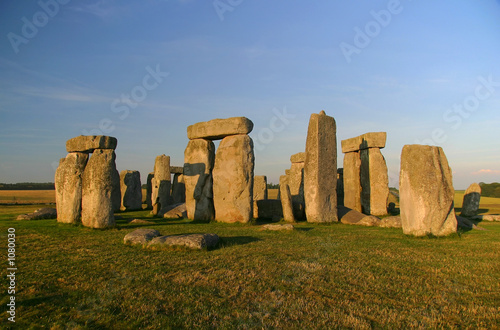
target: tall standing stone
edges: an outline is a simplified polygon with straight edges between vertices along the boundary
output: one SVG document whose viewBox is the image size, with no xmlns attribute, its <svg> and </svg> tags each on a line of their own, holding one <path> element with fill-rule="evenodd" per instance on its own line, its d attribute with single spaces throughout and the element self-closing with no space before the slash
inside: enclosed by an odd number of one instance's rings
<svg viewBox="0 0 500 330">
<path fill-rule="evenodd" d="M 479 207 L 481 195 L 481 188 L 479 184 L 473 182 L 468 188 L 465 192 L 463 199 L 463 203 L 461 212 L 461 216 L 470 217 L 477 215 Z"/>
<path fill-rule="evenodd" d="M 155 160 L 154 171 L 154 177 L 152 180 L 152 192 L 151 196 L 153 205 L 158 204 L 161 206 L 156 209 L 158 210 L 172 204 L 170 193 L 171 191 L 171 185 L 170 162 L 170 156 L 163 155 L 157 156 Z M 158 213 L 153 212 L 154 216 Z"/>
<path fill-rule="evenodd" d="M 186 197 L 185 199 L 186 194 L 185 189 L 184 175 L 179 173 L 175 173 L 174 175 L 172 187 L 172 199 L 174 204 L 185 203 Z"/>
<path fill-rule="evenodd" d="M 142 190 L 139 171 L 124 170 L 120 173 L 121 193 L 121 211 L 142 210 Z"/>
<path fill-rule="evenodd" d="M 337 156 L 336 133 L 336 124 L 334 118 L 326 115 L 324 111 L 319 112 L 321 113 L 311 115 L 308 129 L 306 145 L 306 153 L 304 169 L 304 188 L 306 217 L 308 222 L 331 222 L 338 221 L 337 212 L 337 197 L 336 193 L 337 183 Z"/>
<path fill-rule="evenodd" d="M 288 183 L 288 176 L 282 175 L 279 180 L 280 188 L 281 201 L 283 216 L 284 221 L 289 222 L 296 222 L 293 210 L 293 206 L 292 197 Z"/>
<path fill-rule="evenodd" d="M 213 220 L 215 215 L 213 200 L 213 183 L 212 172 L 215 160 L 215 146 L 213 142 L 203 139 L 195 139 L 189 141 L 184 153 L 184 176 L 185 192 L 187 215 L 190 220 L 208 221 Z"/>
<path fill-rule="evenodd" d="M 146 198 L 145 200 L 147 209 L 151 209 L 153 207 L 152 198 L 152 181 L 154 177 L 154 172 L 152 172 L 148 174 L 147 179 Z"/>
<path fill-rule="evenodd" d="M 82 225 L 93 228 L 104 228 L 111 227 L 115 225 L 113 202 L 114 178 L 116 174 L 115 154 L 112 149 L 96 149 L 90 158 L 85 168 L 82 180 Z"/>
<path fill-rule="evenodd" d="M 69 153 L 66 157 L 62 159 L 55 173 L 56 203 L 57 213 L 57 221 L 64 223 L 79 223 L 81 219 L 82 191 L 82 179 L 85 167 L 88 160 L 88 154 L 77 152 Z"/>
<path fill-rule="evenodd" d="M 288 176 L 288 184 L 292 198 L 293 202 L 300 204 L 304 206 L 305 203 L 304 198 L 304 172 L 305 152 L 302 152 L 295 154 L 290 157 L 291 165 Z"/>
<path fill-rule="evenodd" d="M 226 137 L 221 141 L 216 153 L 215 162 L 213 173 L 213 191 L 216 220 L 223 222 L 241 222 L 245 223 L 250 221 L 252 217 L 253 195 L 254 160 L 253 143 L 252 139 L 247 135 L 233 135 Z"/>
<path fill-rule="evenodd" d="M 442 236 L 457 232 L 457 221 L 454 209 L 454 191 L 452 179 L 452 172 L 443 150 L 439 147 L 419 145 L 405 145 L 402 150 L 400 180 L 400 204 L 402 228 L 404 233 L 419 236 L 431 234 L 437 236 Z"/>
<path fill-rule="evenodd" d="M 385 160 L 379 148 L 368 148 L 360 151 L 361 163 L 360 177 L 361 183 L 361 200 L 362 210 L 364 214 L 379 216 L 387 214 L 387 203 L 389 194 L 388 179 L 388 172 Z"/>
<path fill-rule="evenodd" d="M 121 190 L 120 175 L 120 174 L 116 168 L 112 172 L 112 199 L 113 211 L 116 212 L 120 211 L 122 202 Z"/>
<path fill-rule="evenodd" d="M 254 176 L 253 201 L 261 200 L 267 200 L 268 198 L 267 181 L 267 177 L 262 175 L 260 176 Z"/>
</svg>

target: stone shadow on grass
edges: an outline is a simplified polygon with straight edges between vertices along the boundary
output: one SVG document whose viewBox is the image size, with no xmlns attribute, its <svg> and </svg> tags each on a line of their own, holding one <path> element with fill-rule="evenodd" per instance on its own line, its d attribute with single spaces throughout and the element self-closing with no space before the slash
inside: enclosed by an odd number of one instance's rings
<svg viewBox="0 0 500 330">
<path fill-rule="evenodd" d="M 244 245 L 249 244 L 255 242 L 261 241 L 262 239 L 256 237 L 248 236 L 233 236 L 231 237 L 220 237 L 220 240 L 218 245 L 217 248 L 222 248 L 229 247 L 237 245 Z"/>
</svg>

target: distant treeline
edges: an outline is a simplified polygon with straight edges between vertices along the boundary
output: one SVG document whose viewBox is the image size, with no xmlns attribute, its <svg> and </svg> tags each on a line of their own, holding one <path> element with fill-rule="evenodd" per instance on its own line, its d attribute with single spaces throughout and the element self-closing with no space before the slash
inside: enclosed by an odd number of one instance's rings
<svg viewBox="0 0 500 330">
<path fill-rule="evenodd" d="M 0 183 L 0 190 L 55 190 L 55 184 L 50 182 L 44 183 L 40 183 L 25 182 L 21 183 L 13 183 L 15 184 Z"/>
<path fill-rule="evenodd" d="M 487 184 L 483 182 L 478 183 L 481 187 L 481 196 L 487 197 L 491 197 L 500 198 L 500 183 L 495 182 L 493 183 Z"/>
<path fill-rule="evenodd" d="M 268 189 L 279 189 L 279 184 L 268 183 L 267 186 Z"/>
</svg>

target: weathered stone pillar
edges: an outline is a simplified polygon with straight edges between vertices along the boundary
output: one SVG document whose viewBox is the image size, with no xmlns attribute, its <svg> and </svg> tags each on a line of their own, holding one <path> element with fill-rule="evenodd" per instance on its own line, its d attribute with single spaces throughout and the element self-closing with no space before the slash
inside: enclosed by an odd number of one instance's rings
<svg viewBox="0 0 500 330">
<path fill-rule="evenodd" d="M 115 223 L 113 203 L 113 192 L 116 188 L 114 182 L 116 173 L 115 154 L 113 149 L 96 149 L 90 158 L 85 168 L 82 180 L 82 225 L 93 228 L 102 228 L 113 227 Z"/>
<path fill-rule="evenodd" d="M 152 198 L 152 181 L 154 177 L 154 172 L 152 172 L 148 174 L 147 179 L 146 198 L 146 201 L 147 209 L 151 209 L 153 207 Z"/>
<path fill-rule="evenodd" d="M 268 198 L 267 181 L 267 177 L 263 175 L 259 176 L 254 176 L 253 201 L 261 200 L 267 200 Z"/>
<path fill-rule="evenodd" d="M 212 174 L 215 158 L 215 146 L 213 142 L 205 139 L 195 139 L 189 141 L 184 153 L 184 170 L 183 168 L 185 190 L 187 215 L 190 220 L 209 221 L 214 219 L 215 214 L 213 202 L 213 181 Z"/>
<path fill-rule="evenodd" d="M 279 180 L 280 188 L 281 201 L 283 217 L 284 221 L 289 222 L 296 222 L 293 210 L 293 206 L 292 197 L 288 183 L 288 175 L 282 175 Z"/>
<path fill-rule="evenodd" d="M 55 176 L 56 201 L 57 215 L 57 221 L 63 223 L 79 223 L 81 220 L 82 196 L 82 179 L 85 167 L 88 160 L 88 154 L 79 152 L 72 152 L 67 155 L 66 158 L 61 159 L 60 163 L 56 171 Z"/>
<path fill-rule="evenodd" d="M 305 152 L 302 152 L 295 154 L 290 157 L 291 165 L 289 172 L 288 184 L 290 189 L 291 196 L 294 203 L 300 203 L 303 207 L 305 203 L 304 196 L 304 172 L 305 156 Z"/>
<path fill-rule="evenodd" d="M 442 236 L 457 232 L 457 221 L 454 209 L 454 191 L 452 179 L 452 172 L 443 150 L 439 147 L 419 145 L 405 145 L 402 150 L 400 180 L 400 205 L 403 233 L 418 236 L 424 236 L 430 234 L 437 236 Z"/>
<path fill-rule="evenodd" d="M 152 180 L 152 192 L 151 197 L 153 206 L 158 203 L 161 205 L 156 209 L 159 210 L 173 203 L 170 196 L 171 186 L 170 161 L 170 156 L 162 155 L 156 157 L 155 161 L 154 170 L 154 176 Z M 153 212 L 154 216 L 158 213 Z"/>
<path fill-rule="evenodd" d="M 121 210 L 123 211 L 142 210 L 142 190 L 139 171 L 125 170 L 120 173 L 121 206 Z"/>
<path fill-rule="evenodd" d="M 324 111 L 319 112 L 321 113 L 311 115 L 308 129 L 306 145 L 306 154 L 304 168 L 304 187 L 305 207 L 306 217 L 308 222 L 331 222 L 338 221 L 337 212 L 337 197 L 336 193 L 337 179 L 337 156 L 336 133 L 336 124 L 334 118 L 326 115 Z"/>
<path fill-rule="evenodd" d="M 253 215 L 253 189 L 254 163 L 253 140 L 247 135 L 234 135 L 226 137 L 221 141 L 216 153 L 215 162 L 213 173 L 214 182 L 213 186 L 216 221 L 227 222 L 241 222 L 245 223 L 250 221 Z"/>
<path fill-rule="evenodd" d="M 481 195 L 481 188 L 479 184 L 473 182 L 468 188 L 465 192 L 463 199 L 463 203 L 461 212 L 461 216 L 470 217 L 477 215 L 479 207 Z"/>
<path fill-rule="evenodd" d="M 184 175 L 179 173 L 175 173 L 174 175 L 172 187 L 172 196 L 173 202 L 174 204 L 185 203 L 186 200 L 185 195 L 186 197 L 185 188 Z"/>
<path fill-rule="evenodd" d="M 359 151 L 351 152 L 345 153 L 344 158 L 343 164 L 344 192 L 344 205 L 348 208 L 360 212 L 362 211 L 361 204 L 361 182 L 360 175 L 361 161 Z"/>
<path fill-rule="evenodd" d="M 379 148 L 368 148 L 360 151 L 361 161 L 360 180 L 361 178 L 361 202 L 363 213 L 378 216 L 387 214 L 387 205 L 389 193 L 388 180 L 388 172 L 385 160 Z"/>
</svg>

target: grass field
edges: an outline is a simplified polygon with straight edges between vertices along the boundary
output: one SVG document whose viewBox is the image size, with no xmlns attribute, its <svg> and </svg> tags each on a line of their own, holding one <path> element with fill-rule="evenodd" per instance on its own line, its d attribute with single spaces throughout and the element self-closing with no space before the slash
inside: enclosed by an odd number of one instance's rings
<svg viewBox="0 0 500 330">
<path fill-rule="evenodd" d="M 301 222 L 293 232 L 260 232 L 260 224 L 197 224 L 184 220 L 152 219 L 147 211 L 121 213 L 117 228 L 108 230 L 93 230 L 81 226 L 59 224 L 54 220 L 12 221 L 16 215 L 35 210 L 39 205 L 21 206 L 0 206 L 0 235 L 2 239 L 2 253 L 6 255 L 7 228 L 16 228 L 16 324 L 17 328 L 44 327 L 55 329 L 108 328 L 122 329 L 143 328 L 225 328 L 229 329 L 268 328 L 302 329 L 331 328 L 406 328 L 411 327 L 434 328 L 500 328 L 500 223 L 481 223 L 487 231 L 471 231 L 440 239 L 407 237 L 398 229 L 360 227 L 341 224 L 315 225 Z M 157 228 L 163 235 L 206 232 L 218 234 L 222 239 L 220 246 L 212 251 L 189 251 L 182 249 L 152 251 L 123 244 L 123 237 L 135 228 Z M 133 225 L 128 223 L 134 217 L 153 221 L 154 225 Z M 1 295 L 0 302 L 5 311 L 9 296 Z M 4 311 L 0 325 L 8 326 L 7 315 Z"/>
</svg>

